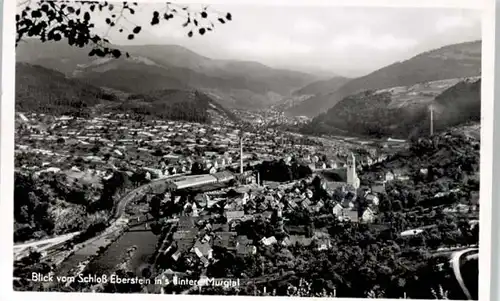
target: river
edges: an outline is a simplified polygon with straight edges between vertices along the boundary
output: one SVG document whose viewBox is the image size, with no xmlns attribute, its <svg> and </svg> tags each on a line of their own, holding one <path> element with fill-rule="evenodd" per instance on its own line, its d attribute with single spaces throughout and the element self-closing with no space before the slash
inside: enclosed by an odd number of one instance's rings
<svg viewBox="0 0 500 301">
<path fill-rule="evenodd" d="M 138 271 L 141 266 L 148 263 L 150 258 L 154 254 L 159 237 L 152 233 L 150 229 L 146 229 L 142 224 L 131 229 L 125 233 L 115 242 L 97 259 L 91 262 L 88 267 L 88 271 L 92 274 L 108 274 L 114 272 L 115 267 L 120 263 L 128 248 L 136 245 L 137 248 L 130 261 L 130 265 L 134 271 Z"/>
</svg>

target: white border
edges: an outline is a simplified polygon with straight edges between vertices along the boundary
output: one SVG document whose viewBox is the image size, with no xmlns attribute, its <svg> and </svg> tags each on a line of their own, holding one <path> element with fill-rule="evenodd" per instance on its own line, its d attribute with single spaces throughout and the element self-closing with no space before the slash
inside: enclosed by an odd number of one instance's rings
<svg viewBox="0 0 500 301">
<path fill-rule="evenodd" d="M 483 9 L 484 14 L 482 28 L 483 32 L 482 43 L 482 107 L 480 175 L 481 190 L 480 195 L 481 200 L 480 221 L 481 226 L 480 237 L 480 263 L 479 300 L 490 300 L 491 253 L 491 230 L 492 160 L 493 116 L 494 58 L 495 1 L 491 0 L 367 0 L 215 0 L 193 1 L 178 0 L 173 2 L 179 3 L 236 4 L 287 6 L 350 6 L 423 7 L 438 7 Z M 165 300 L 171 296 L 151 295 L 105 294 L 65 293 L 25 293 L 13 292 L 12 288 L 13 236 L 13 171 L 14 141 L 14 83 L 15 53 L 14 45 L 16 0 L 3 0 L 2 33 L 2 95 L 0 111 L 1 120 L 0 133 L 0 225 L 2 242 L 0 244 L 0 294 L 2 300 L 52 300 L 56 298 L 78 300 L 142 300 Z M 244 300 L 255 299 L 255 297 L 231 296 L 205 296 L 177 295 L 172 298 L 184 300 L 202 299 L 215 301 L 224 298 Z M 285 297 L 260 297 L 259 300 L 273 301 L 289 299 Z M 167 0 L 134 0 L 141 3 L 154 2 L 163 2 Z M 337 298 L 341 300 L 361 300 L 350 298 Z"/>
<path fill-rule="evenodd" d="M 480 178 L 480 228 L 479 269 L 480 273 L 479 282 L 479 300 L 490 300 L 492 294 L 491 287 L 491 262 L 492 256 L 491 252 L 492 226 L 492 187 L 493 181 L 492 177 L 493 149 L 494 87 L 495 33 L 495 9 L 496 3 L 493 1 L 485 1 L 482 29 L 483 36 L 482 41 L 482 73 L 481 100 L 482 104 L 481 109 L 482 113 L 481 124 Z"/>
</svg>

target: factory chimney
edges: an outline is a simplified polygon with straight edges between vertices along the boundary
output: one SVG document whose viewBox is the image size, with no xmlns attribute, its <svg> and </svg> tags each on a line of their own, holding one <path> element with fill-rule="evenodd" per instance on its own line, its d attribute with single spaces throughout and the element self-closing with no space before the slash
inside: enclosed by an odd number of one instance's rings
<svg viewBox="0 0 500 301">
<path fill-rule="evenodd" d="M 243 136 L 241 136 L 240 139 L 240 174 L 243 174 Z"/>
</svg>

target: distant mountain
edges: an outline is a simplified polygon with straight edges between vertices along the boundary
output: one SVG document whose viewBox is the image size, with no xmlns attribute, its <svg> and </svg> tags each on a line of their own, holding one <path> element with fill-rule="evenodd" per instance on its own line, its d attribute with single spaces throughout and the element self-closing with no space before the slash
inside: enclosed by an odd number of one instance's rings
<svg viewBox="0 0 500 301">
<path fill-rule="evenodd" d="M 171 120 L 180 120 L 202 122 L 209 122 L 214 118 L 235 119 L 234 115 L 206 94 L 198 91 L 173 89 L 153 91 L 143 94 L 135 94 L 119 93 L 111 89 L 97 87 L 74 78 L 69 78 L 63 73 L 40 66 L 23 63 L 16 63 L 16 111 L 34 112 L 57 115 L 89 116 L 98 106 L 100 111 L 134 114 L 143 118 L 153 117 Z"/>
<path fill-rule="evenodd" d="M 23 63 L 16 63 L 16 101 L 15 99 L 16 110 L 52 114 L 58 114 L 87 115 L 89 108 L 98 104 L 103 100 L 113 101 L 117 100 L 116 96 L 108 93 L 97 87 L 83 83 L 77 80 L 67 78 L 63 73 L 42 67 Z"/>
<path fill-rule="evenodd" d="M 116 112 L 120 112 L 142 116 L 151 116 L 162 119 L 191 121 L 194 122 L 208 123 L 215 118 L 220 118 L 232 120 L 236 120 L 235 116 L 207 95 L 198 91 L 176 90 L 164 90 L 154 91 L 147 94 L 139 94 L 131 95 L 121 104 L 110 108 Z"/>
<path fill-rule="evenodd" d="M 271 68 L 260 63 L 210 59 L 180 46 L 171 45 L 113 46 L 130 53 L 131 57 L 117 59 L 88 57 L 89 49 L 83 49 L 71 47 L 62 43 L 43 43 L 33 40 L 29 40 L 17 47 L 17 60 L 21 62 L 28 62 L 57 70 L 69 76 L 76 77 L 97 85 L 118 89 L 124 89 L 129 92 L 142 93 L 154 90 L 169 89 L 194 89 L 204 91 L 212 95 L 225 106 L 247 108 L 260 108 L 269 106 L 298 89 L 316 80 L 315 76 L 300 72 Z"/>
<path fill-rule="evenodd" d="M 341 76 L 337 76 L 330 79 L 317 81 L 307 85 L 299 90 L 294 91 L 293 95 L 316 95 L 321 94 L 319 95 L 328 94 L 334 92 L 351 80 L 351 79 Z"/>
<path fill-rule="evenodd" d="M 350 80 L 335 91 L 326 95 L 318 94 L 288 110 L 288 114 L 298 115 L 315 116 L 326 111 L 332 107 L 345 97 L 367 90 L 375 90 L 401 86 L 406 86 L 425 82 L 464 77 L 479 76 L 481 73 L 481 41 L 474 41 L 446 46 L 441 48 L 423 53 L 403 62 L 398 62 L 373 72 L 365 76 Z"/>
<path fill-rule="evenodd" d="M 281 102 L 272 108 L 285 112 L 289 115 L 295 116 L 302 115 L 310 116 L 310 114 L 303 114 L 308 112 L 309 108 L 307 108 L 310 104 L 310 98 L 322 95 L 327 95 L 336 91 L 350 80 L 349 78 L 338 76 L 325 80 L 319 80 L 307 85 L 304 87 L 295 91 L 291 97 L 284 98 Z"/>
<path fill-rule="evenodd" d="M 423 83 L 417 85 L 372 91 L 367 91 L 346 97 L 325 113 L 321 114 L 313 119 L 313 121 L 302 129 L 303 132 L 313 134 L 340 134 L 344 133 L 382 137 L 386 136 L 405 138 L 412 136 L 426 134 L 430 132 L 430 106 L 434 112 L 434 128 L 436 132 L 470 122 L 479 121 L 481 114 L 480 85 L 481 81 L 479 77 L 465 79 L 461 78 Z"/>
</svg>

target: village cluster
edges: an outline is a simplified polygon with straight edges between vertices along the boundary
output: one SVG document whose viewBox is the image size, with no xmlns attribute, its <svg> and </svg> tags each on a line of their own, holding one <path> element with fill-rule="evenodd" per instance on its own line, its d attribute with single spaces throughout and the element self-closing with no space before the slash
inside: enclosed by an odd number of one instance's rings
<svg viewBox="0 0 500 301">
<path fill-rule="evenodd" d="M 157 120 L 138 122 L 131 121 L 125 114 L 108 114 L 90 119 L 64 116 L 56 117 L 34 113 L 28 114 L 18 113 L 16 153 L 16 169 L 39 174 L 47 172 L 65 173 L 74 178 L 109 177 L 113 170 L 129 170 L 129 173 L 143 171 L 148 179 L 190 173 L 196 163 L 200 173 L 208 172 L 213 173 L 230 168 L 240 168 L 240 131 L 235 124 L 225 120 L 223 124 L 212 125 L 173 121 L 161 121 Z M 284 159 L 290 161 L 292 155 L 297 155 L 314 168 L 335 168 L 338 164 L 333 160 L 321 160 L 321 145 L 298 134 L 280 132 L 270 129 L 257 133 L 245 132 L 243 160 L 246 164 L 256 165 L 265 160 Z M 346 146 L 340 144 L 328 150 L 333 154 L 346 157 L 348 150 Z"/>
<path fill-rule="evenodd" d="M 146 231 L 153 231 L 159 238 L 152 263 L 160 277 L 170 279 L 174 276 L 203 279 L 207 277 L 238 277 L 242 275 L 219 275 L 217 271 L 230 254 L 234 258 L 245 258 L 275 250 L 294 250 L 299 247 L 320 251 L 334 249 L 337 238 L 331 237 L 331 223 L 372 225 L 388 229 L 391 227 L 379 219 L 381 201 L 380 196 L 386 193 L 388 183 L 409 181 L 408 171 L 403 169 L 381 170 L 372 183 L 363 183 L 359 176 L 371 166 L 383 162 L 405 145 L 399 141 L 369 141 L 346 138 L 342 140 L 314 138 L 263 127 L 259 130 L 245 131 L 239 125 L 226 120 L 210 125 L 177 121 L 142 120 L 138 122 L 123 114 L 106 114 L 88 119 L 77 117 L 55 117 L 39 114 L 19 114 L 16 149 L 16 169 L 39 177 L 43 174 L 62 174 L 76 182 L 88 181 L 98 185 L 118 172 L 125 172 L 132 178 L 140 178 L 135 187 L 145 185 L 163 187 L 159 192 L 138 192 L 129 197 L 127 223 L 117 228 L 137 228 L 141 221 L 149 218 L 145 225 Z M 287 181 L 275 180 L 276 174 L 266 175 L 266 163 L 269 169 L 278 169 L 290 174 Z M 414 236 L 425 230 L 418 228 L 402 231 L 399 236 Z M 306 176 L 297 176 L 299 165 L 308 169 Z M 454 192 L 450 190 L 434 197 L 441 197 Z M 157 205 L 151 198 L 162 199 Z M 429 172 L 422 168 L 421 174 Z"/>
</svg>

